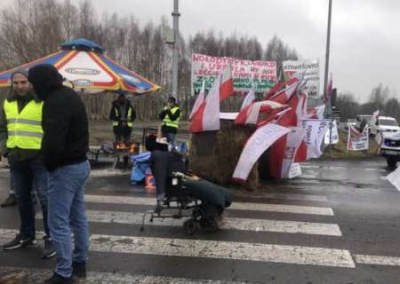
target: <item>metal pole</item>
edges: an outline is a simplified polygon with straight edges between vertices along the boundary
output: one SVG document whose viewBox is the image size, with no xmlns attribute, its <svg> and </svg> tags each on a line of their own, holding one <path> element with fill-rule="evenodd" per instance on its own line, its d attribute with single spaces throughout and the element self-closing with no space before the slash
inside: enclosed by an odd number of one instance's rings
<svg viewBox="0 0 400 284">
<path fill-rule="evenodd" d="M 330 45 L 331 27 L 332 5 L 332 0 L 329 0 L 328 20 L 327 31 L 326 52 L 325 66 L 324 83 L 324 90 L 323 88 L 325 98 L 327 98 L 327 117 L 330 118 L 329 131 L 330 131 L 329 138 L 329 145 L 327 146 L 331 147 L 332 145 L 332 135 L 333 117 L 332 113 L 331 96 L 327 97 L 328 96 L 327 91 L 328 78 L 329 70 Z"/>
<path fill-rule="evenodd" d="M 172 68 L 172 96 L 176 99 L 178 100 L 178 68 L 179 36 L 179 19 L 180 15 L 179 10 L 179 0 L 174 0 L 174 10 L 172 14 L 173 18 L 174 41 L 173 47 Z"/>
<path fill-rule="evenodd" d="M 331 25 L 331 16 L 332 4 L 332 0 L 329 0 L 329 4 L 328 21 L 327 33 L 326 50 L 325 70 L 324 79 L 324 89 L 323 89 L 325 97 L 327 96 L 328 72 L 329 74 L 329 65 L 330 45 Z M 330 96 L 327 102 L 327 109 L 328 107 L 327 113 L 328 117 L 331 117 L 332 115 L 331 103 L 331 99 Z"/>
</svg>

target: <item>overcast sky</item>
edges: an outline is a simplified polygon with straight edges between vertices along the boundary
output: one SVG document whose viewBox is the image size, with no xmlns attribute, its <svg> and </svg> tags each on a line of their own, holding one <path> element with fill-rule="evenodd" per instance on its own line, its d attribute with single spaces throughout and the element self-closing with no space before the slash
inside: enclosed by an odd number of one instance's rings
<svg viewBox="0 0 400 284">
<path fill-rule="evenodd" d="M 333 8 L 330 69 L 333 74 L 334 87 L 338 88 L 341 93 L 350 92 L 356 95 L 360 100 L 365 101 L 374 87 L 381 83 L 400 95 L 400 74 L 399 70 L 400 60 L 400 0 L 333 0 Z M 303 59 L 319 59 L 323 68 L 324 64 L 328 8 L 328 0 L 194 0 L 180 0 L 180 30 L 186 38 L 198 31 L 206 31 L 212 29 L 227 36 L 235 32 L 240 35 L 256 36 L 265 47 L 268 41 L 276 34 L 286 43 L 295 48 Z M 132 14 L 138 19 L 139 23 L 143 25 L 150 21 L 158 23 L 161 17 L 166 16 L 172 22 L 171 14 L 174 0 L 97 0 L 92 2 L 96 7 L 99 15 L 106 11 L 110 13 L 116 12 L 122 16 Z M 78 4 L 81 0 L 71 0 L 73 4 Z"/>
</svg>

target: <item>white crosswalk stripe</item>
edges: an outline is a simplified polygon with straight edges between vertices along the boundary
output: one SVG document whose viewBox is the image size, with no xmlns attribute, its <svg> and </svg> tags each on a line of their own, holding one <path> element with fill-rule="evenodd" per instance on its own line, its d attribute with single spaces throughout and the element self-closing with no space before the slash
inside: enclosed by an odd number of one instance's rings
<svg viewBox="0 0 400 284">
<path fill-rule="evenodd" d="M 244 284 L 244 282 L 240 282 L 205 280 L 199 280 L 184 278 L 162 277 L 143 275 L 136 275 L 117 273 L 95 272 L 88 272 L 88 275 L 84 281 L 85 284 L 153 284 L 157 283 L 158 284 Z M 49 270 L 14 267 L 0 267 L 0 274 L 5 273 L 11 273 L 14 275 L 18 274 L 22 277 L 27 277 L 27 281 L 24 283 L 35 284 L 42 284 L 45 279 L 50 278 L 53 273 Z M 248 284 L 252 283 L 246 282 Z"/>
<path fill-rule="evenodd" d="M 232 210 L 242 210 L 253 211 L 274 212 L 285 213 L 302 214 L 319 215 L 330 216 L 334 216 L 333 209 L 326 207 L 305 206 L 291 205 L 271 204 L 259 203 L 250 203 L 234 202 L 229 209 Z M 155 198 L 132 197 L 126 196 L 116 196 L 94 195 L 86 195 L 85 198 L 86 202 L 97 203 L 125 204 L 128 205 L 155 205 Z"/>
<path fill-rule="evenodd" d="M 206 240 L 161 238 L 145 237 L 136 237 L 98 234 L 92 234 L 90 250 L 98 252 L 117 253 L 124 253 L 188 257 L 194 257 L 251 261 L 295 264 L 302 265 L 308 265 L 355 268 L 355 265 L 350 254 L 347 250 L 321 248 L 314 247 L 281 245 L 275 245 L 255 243 L 239 242 L 211 241 Z M 1 240 L 4 241 L 4 236 L 10 236 L 16 234 L 17 230 L 12 230 L 0 229 Z"/>
</svg>

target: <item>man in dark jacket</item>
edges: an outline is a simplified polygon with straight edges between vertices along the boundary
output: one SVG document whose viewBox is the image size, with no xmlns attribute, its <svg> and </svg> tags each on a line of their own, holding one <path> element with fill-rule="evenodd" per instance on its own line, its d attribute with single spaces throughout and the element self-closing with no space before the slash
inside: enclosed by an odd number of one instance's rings
<svg viewBox="0 0 400 284">
<path fill-rule="evenodd" d="M 43 102 L 39 99 L 35 97 L 32 91 L 32 85 L 29 83 L 27 73 L 23 68 L 14 72 L 11 77 L 12 87 L 9 97 L 4 101 L 2 109 L 0 113 L 0 148 L 3 155 L 8 157 L 11 173 L 11 182 L 15 190 L 21 225 L 19 234 L 11 241 L 3 245 L 3 250 L 10 250 L 30 246 L 36 244 L 35 219 L 35 215 L 32 197 L 32 190 L 36 191 L 43 213 L 43 222 L 46 235 L 44 239 L 45 244 L 42 257 L 47 258 L 55 255 L 55 251 L 52 245 L 49 228 L 47 220 L 48 210 L 48 200 L 47 196 L 48 184 L 48 174 L 41 160 L 41 145 L 43 134 L 43 130 L 41 126 Z"/>
<path fill-rule="evenodd" d="M 171 144 L 173 146 L 175 146 L 175 139 L 179 126 L 179 122 L 181 115 L 181 111 L 174 97 L 169 97 L 166 105 L 163 110 L 159 115 L 159 117 L 162 121 L 162 125 L 161 129 L 162 133 L 162 136 L 167 138 L 167 142 Z"/>
<path fill-rule="evenodd" d="M 136 113 L 133 107 L 130 102 L 126 97 L 124 93 L 119 92 L 118 98 L 112 102 L 112 107 L 110 113 L 110 118 L 113 122 L 113 129 L 115 136 L 115 143 L 118 144 L 123 142 L 126 146 L 130 144 L 131 133 L 132 131 L 133 122 L 136 118 Z"/>
<path fill-rule="evenodd" d="M 50 231 L 57 254 L 57 262 L 54 275 L 44 283 L 73 283 L 72 274 L 78 277 L 86 277 L 86 265 L 89 242 L 89 233 L 85 210 L 84 194 L 86 181 L 90 172 L 90 168 L 86 154 L 88 150 L 88 121 L 84 105 L 77 93 L 71 88 L 63 86 L 62 77 L 53 65 L 38 65 L 29 70 L 29 80 L 32 84 L 38 96 L 44 101 L 43 110 L 43 129 L 44 133 L 42 147 L 44 163 L 49 172 L 48 206 Z M 74 235 L 74 249 L 72 252 L 71 225 Z"/>
</svg>

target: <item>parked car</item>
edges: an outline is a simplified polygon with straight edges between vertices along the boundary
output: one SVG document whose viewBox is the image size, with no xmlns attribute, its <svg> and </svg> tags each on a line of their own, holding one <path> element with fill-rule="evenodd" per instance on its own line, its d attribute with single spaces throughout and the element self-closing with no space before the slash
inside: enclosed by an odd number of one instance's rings
<svg viewBox="0 0 400 284">
<path fill-rule="evenodd" d="M 370 125 L 370 133 L 373 135 L 377 135 L 378 133 L 382 133 L 386 132 L 393 133 L 399 131 L 400 131 L 400 128 L 396 119 L 391 117 L 379 116 L 375 124 Z"/>
<path fill-rule="evenodd" d="M 385 157 L 387 162 L 388 167 L 393 168 L 395 167 L 397 163 L 400 159 L 400 131 L 396 132 L 395 133 L 386 131 L 387 132 L 382 132 L 380 133 L 381 145 L 381 155 Z"/>
</svg>

